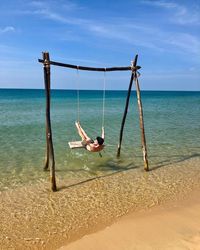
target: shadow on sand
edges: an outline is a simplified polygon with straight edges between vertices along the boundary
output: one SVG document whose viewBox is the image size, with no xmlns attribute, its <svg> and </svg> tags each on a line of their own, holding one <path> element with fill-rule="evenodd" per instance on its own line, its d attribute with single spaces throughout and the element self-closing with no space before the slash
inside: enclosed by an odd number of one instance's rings
<svg viewBox="0 0 200 250">
<path fill-rule="evenodd" d="M 168 166 L 177 163 L 175 164 L 182 162 L 193 158 L 200 157 L 200 154 L 196 154 L 198 153 L 195 154 L 186 156 L 182 155 L 181 156 L 179 155 L 174 155 L 170 156 L 170 159 L 169 160 L 165 160 L 157 163 L 156 166 L 152 167 L 149 171 L 153 171 L 163 167 L 167 167 Z M 151 157 L 155 157 L 157 156 L 153 156 Z"/>
<path fill-rule="evenodd" d="M 83 181 L 66 186 L 62 186 L 57 190 L 61 190 L 76 186 L 81 185 L 85 183 L 99 179 L 105 178 L 111 176 L 118 174 L 122 172 L 129 171 L 133 169 L 137 169 L 140 167 L 138 166 L 133 166 L 133 162 L 132 162 L 127 165 L 122 167 L 117 165 L 113 161 L 113 164 L 112 165 L 109 160 L 109 163 L 107 163 L 99 165 L 99 169 L 97 165 L 97 169 L 101 171 L 114 171 L 114 172 L 107 174 L 90 178 L 87 179 Z M 200 157 L 200 154 L 195 154 L 188 156 L 184 156 L 176 155 L 170 156 L 170 160 L 166 160 L 156 163 L 156 166 L 151 167 L 149 171 L 154 171 L 160 168 L 169 166 L 173 164 L 185 161 L 196 157 Z M 77 171 L 75 172 L 82 171 L 86 171 L 82 169 L 77 169 L 79 170 L 67 170 L 70 171 Z M 151 158 L 154 157 L 158 157 L 156 156 L 151 156 Z"/>
</svg>

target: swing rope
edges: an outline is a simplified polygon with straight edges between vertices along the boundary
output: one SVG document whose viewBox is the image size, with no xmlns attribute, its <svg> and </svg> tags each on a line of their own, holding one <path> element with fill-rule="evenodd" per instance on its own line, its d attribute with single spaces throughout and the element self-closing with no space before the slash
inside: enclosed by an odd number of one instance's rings
<svg viewBox="0 0 200 250">
<path fill-rule="evenodd" d="M 80 94 L 79 83 L 80 79 L 79 70 L 79 66 L 77 66 L 77 79 L 76 83 L 77 87 L 77 121 L 80 122 Z M 102 109 L 102 127 L 104 127 L 105 121 L 105 101 L 106 97 L 105 99 L 106 85 L 106 67 L 105 69 L 103 79 L 103 92 Z"/>
<path fill-rule="evenodd" d="M 105 119 L 105 98 L 106 84 L 106 69 L 105 67 L 103 82 L 103 101 L 102 106 L 103 104 L 102 111 L 102 127 L 104 127 Z"/>
<path fill-rule="evenodd" d="M 79 66 L 77 66 L 77 121 L 80 122 L 80 99 L 79 84 Z"/>
<path fill-rule="evenodd" d="M 79 66 L 77 66 L 77 76 L 76 80 L 77 90 L 77 121 L 80 122 L 80 92 L 79 85 L 80 81 L 79 70 Z M 105 119 L 105 101 L 106 83 L 106 68 L 104 69 L 103 84 L 103 91 L 102 110 L 102 128 L 104 127 Z M 72 149 L 81 148 L 85 148 L 85 145 L 83 145 L 82 141 L 71 141 L 73 142 L 68 142 L 70 148 Z M 99 155 L 102 157 L 101 153 L 99 151 Z"/>
</svg>

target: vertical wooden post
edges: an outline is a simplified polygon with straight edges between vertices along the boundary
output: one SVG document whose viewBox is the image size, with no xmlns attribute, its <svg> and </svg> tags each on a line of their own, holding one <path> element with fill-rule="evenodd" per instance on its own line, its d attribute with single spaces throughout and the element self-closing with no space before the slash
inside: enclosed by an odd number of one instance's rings
<svg viewBox="0 0 200 250">
<path fill-rule="evenodd" d="M 135 70 L 134 75 L 135 73 L 134 78 L 135 84 L 136 86 L 137 98 L 139 113 L 140 122 L 141 136 L 142 148 L 144 164 L 144 168 L 147 172 L 149 169 L 147 155 L 146 139 L 145 136 L 144 122 L 143 115 L 143 111 L 141 97 L 139 83 L 137 75 L 137 73 Z"/>
<path fill-rule="evenodd" d="M 135 75 L 133 71 L 132 72 L 131 77 L 128 90 L 126 101 L 125 108 L 122 121 L 121 125 L 120 134 L 118 147 L 117 152 L 117 157 L 119 158 L 120 156 L 121 148 L 123 133 L 125 123 L 128 110 L 129 103 L 131 92 L 133 81 Z M 138 54 L 137 56 L 136 54 L 135 59 L 132 66 L 136 66 L 137 62 L 137 60 Z"/>
<path fill-rule="evenodd" d="M 50 165 L 50 173 L 51 187 L 52 191 L 56 191 L 57 189 L 56 185 L 55 170 L 55 164 L 54 153 L 52 137 L 51 123 L 50 114 L 50 64 L 49 53 L 47 52 L 43 52 L 44 68 L 44 81 L 45 85 L 46 101 L 46 146 L 46 160 L 44 168 L 46 171 L 49 167 L 49 163 Z"/>
</svg>

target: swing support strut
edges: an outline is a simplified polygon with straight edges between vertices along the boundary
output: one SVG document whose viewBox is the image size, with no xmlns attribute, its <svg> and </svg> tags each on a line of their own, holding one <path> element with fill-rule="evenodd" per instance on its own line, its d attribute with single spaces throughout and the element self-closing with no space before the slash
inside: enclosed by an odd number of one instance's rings
<svg viewBox="0 0 200 250">
<path fill-rule="evenodd" d="M 119 141 L 117 152 L 117 157 L 120 157 L 121 147 L 124 127 L 128 110 L 129 103 L 131 92 L 133 81 L 135 81 L 137 95 L 138 105 L 140 120 L 141 138 L 143 155 L 144 164 L 144 168 L 147 172 L 149 169 L 148 164 L 146 143 L 144 126 L 143 113 L 138 77 L 137 69 L 138 71 L 141 67 L 137 65 L 137 61 L 138 55 L 135 56 L 135 60 L 133 61 L 131 66 L 123 67 L 98 68 L 81 66 L 63 63 L 52 61 L 50 61 L 49 54 L 48 52 L 42 52 L 43 59 L 38 59 L 38 63 L 39 62 L 43 64 L 44 72 L 44 81 L 46 97 L 46 159 L 45 163 L 44 170 L 47 170 L 50 166 L 50 173 L 51 187 L 52 191 L 57 191 L 56 183 L 55 168 L 55 161 L 53 144 L 52 135 L 51 123 L 50 112 L 50 94 L 51 90 L 50 83 L 50 65 L 80 70 L 95 71 L 107 72 L 116 71 L 131 71 L 131 77 L 127 94 L 125 108 L 122 120 L 120 132 Z"/>
<path fill-rule="evenodd" d="M 54 152 L 52 136 L 51 122 L 50 113 L 50 70 L 49 57 L 49 53 L 45 52 L 43 53 L 43 57 L 44 65 L 43 63 L 44 69 L 44 79 L 46 98 L 46 160 L 44 168 L 44 170 L 48 170 L 50 164 L 50 173 L 51 187 L 52 191 L 57 191 L 56 183 L 55 170 L 55 163 Z"/>
<path fill-rule="evenodd" d="M 144 164 L 144 168 L 147 172 L 149 169 L 147 155 L 147 151 L 145 133 L 144 124 L 143 113 L 141 97 L 139 84 L 136 68 L 138 67 L 137 64 L 138 55 L 136 55 L 134 60 L 132 63 L 132 72 L 129 86 L 127 95 L 124 113 L 122 120 L 120 132 L 119 142 L 117 152 L 117 157 L 119 158 L 120 156 L 122 140 L 123 136 L 123 132 L 127 114 L 128 112 L 129 103 L 131 92 L 133 81 L 135 81 L 137 95 L 137 99 L 139 112 L 140 123 L 141 135 L 141 139 L 143 156 Z"/>
</svg>

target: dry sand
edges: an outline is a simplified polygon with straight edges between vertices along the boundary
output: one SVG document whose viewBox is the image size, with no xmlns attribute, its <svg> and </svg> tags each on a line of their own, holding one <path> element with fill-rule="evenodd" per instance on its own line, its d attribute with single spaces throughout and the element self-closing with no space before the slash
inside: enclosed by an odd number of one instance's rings
<svg viewBox="0 0 200 250">
<path fill-rule="evenodd" d="M 122 217 L 119 221 L 101 231 L 85 236 L 79 240 L 59 249 L 60 250 L 107 250 L 105 249 L 114 250 L 151 250 L 149 249 L 158 250 L 177 250 L 182 249 L 195 250 L 200 249 L 200 203 L 199 192 L 196 191 L 187 199 L 183 201 L 175 202 L 162 206 L 157 207 L 147 211 L 134 213 L 130 215 Z"/>
</svg>

